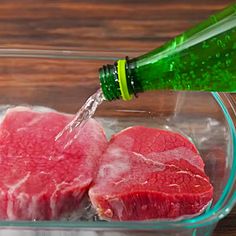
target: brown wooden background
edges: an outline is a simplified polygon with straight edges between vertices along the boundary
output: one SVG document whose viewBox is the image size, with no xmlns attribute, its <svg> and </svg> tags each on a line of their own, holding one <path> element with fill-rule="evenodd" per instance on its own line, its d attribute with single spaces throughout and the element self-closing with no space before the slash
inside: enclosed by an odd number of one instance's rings
<svg viewBox="0 0 236 236">
<path fill-rule="evenodd" d="M 19 48 L 17 47 L 40 48 L 49 47 L 85 50 L 106 50 L 117 52 L 135 51 L 142 52 L 150 50 L 159 46 L 164 42 L 175 36 L 208 16 L 214 12 L 221 9 L 231 3 L 235 3 L 234 0 L 150 0 L 143 1 L 137 0 L 86 0 L 77 1 L 73 0 L 63 1 L 29 0 L 0 0 L 0 47 Z M 234 209 L 231 214 L 220 223 L 215 232 L 215 236 L 236 236 L 236 209 Z M 10 83 L 17 83 L 17 80 L 6 80 L 1 79 L 1 86 L 6 86 Z M 94 81 L 80 81 L 92 88 L 94 87 Z M 5 63 L 12 63 L 11 60 L 0 59 L 0 64 L 6 66 Z M 50 79 L 52 84 L 58 80 L 54 75 Z M 28 60 L 28 67 L 30 71 L 31 65 Z M 20 71 L 26 76 L 28 72 Z M 19 94 L 24 92 L 18 89 Z M 13 94 L 18 93 L 14 89 Z M 86 67 L 83 72 L 86 73 Z"/>
</svg>

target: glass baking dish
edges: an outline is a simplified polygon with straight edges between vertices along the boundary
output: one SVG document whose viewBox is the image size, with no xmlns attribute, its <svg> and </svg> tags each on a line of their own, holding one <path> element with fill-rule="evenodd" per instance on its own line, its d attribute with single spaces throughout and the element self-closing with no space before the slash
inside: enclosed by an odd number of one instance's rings
<svg viewBox="0 0 236 236">
<path fill-rule="evenodd" d="M 108 136 L 128 126 L 140 124 L 152 127 L 160 127 L 166 129 L 176 130 L 191 138 L 200 152 L 206 164 L 205 169 L 215 189 L 213 203 L 202 215 L 178 221 L 123 222 L 85 221 L 0 221 L 0 232 L 6 235 L 107 235 L 167 235 L 196 236 L 211 235 L 218 221 L 228 214 L 236 202 L 236 170 L 235 107 L 234 101 L 230 94 L 220 93 L 192 92 L 154 91 L 139 94 L 138 98 L 128 102 L 121 101 L 105 102 L 98 108 L 95 117 L 104 127 Z M 32 49 L 10 49 L 0 48 L 0 105 L 33 105 L 50 107 L 61 112 L 74 113 L 80 108 L 87 98 L 99 88 L 98 69 L 102 65 L 113 62 L 119 58 L 124 58 L 127 54 L 131 57 L 141 54 L 143 52 L 130 52 L 125 54 L 121 52 L 114 53 L 103 51 L 96 52 L 49 48 L 36 50 Z"/>
</svg>

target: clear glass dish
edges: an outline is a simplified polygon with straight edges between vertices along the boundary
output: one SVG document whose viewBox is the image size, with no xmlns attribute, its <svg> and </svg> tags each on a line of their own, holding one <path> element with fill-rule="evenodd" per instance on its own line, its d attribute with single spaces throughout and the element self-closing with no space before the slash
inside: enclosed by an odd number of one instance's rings
<svg viewBox="0 0 236 236">
<path fill-rule="evenodd" d="M 115 132 L 132 125 L 142 124 L 148 126 L 176 130 L 191 138 L 200 152 L 206 164 L 206 171 L 214 187 L 214 199 L 212 205 L 202 214 L 193 218 L 179 221 L 129 222 L 56 221 L 0 221 L 0 227 L 4 235 L 16 235 L 20 234 L 29 235 L 74 235 L 165 235 L 197 236 L 211 235 L 218 221 L 228 214 L 236 202 L 236 152 L 235 148 L 236 142 L 235 123 L 235 104 L 230 94 L 187 92 L 155 91 L 140 94 L 138 98 L 128 102 L 121 101 L 105 102 L 98 109 L 95 116 L 105 128 L 108 136 Z M 114 53 L 102 51 L 95 52 L 48 49 L 35 50 L 29 49 L 7 49 L 1 48 L 0 53 L 0 105 L 20 105 L 24 104 L 46 106 L 62 112 L 75 113 L 90 95 L 96 91 L 99 86 L 98 73 L 98 68 L 104 64 L 111 63 L 115 60 L 127 56 L 121 52 Z M 137 56 L 138 52 L 130 52 L 128 56 Z"/>
</svg>

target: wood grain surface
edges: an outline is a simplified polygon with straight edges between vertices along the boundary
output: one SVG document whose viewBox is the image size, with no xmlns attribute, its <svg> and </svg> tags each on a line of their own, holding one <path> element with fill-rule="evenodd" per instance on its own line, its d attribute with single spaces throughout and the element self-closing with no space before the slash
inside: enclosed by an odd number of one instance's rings
<svg viewBox="0 0 236 236">
<path fill-rule="evenodd" d="M 235 0 L 170 0 L 166 1 L 160 0 L 87 0 L 76 1 L 70 0 L 66 1 L 26 0 L 0 0 L 0 49 L 9 48 L 77 50 L 81 51 L 90 50 L 98 56 L 105 55 L 101 51 L 110 51 L 114 57 L 139 54 L 157 47 L 173 37 L 196 24 L 210 15 L 231 3 L 235 3 Z M 94 60 L 69 60 L 28 58 L 24 59 L 17 57 L 13 58 L 5 56 L 1 57 L 0 51 L 0 103 L 24 103 L 47 104 L 56 108 L 72 112 L 76 110 L 82 103 L 87 95 L 95 91 L 99 84 L 96 76 L 98 67 L 103 64 L 110 62 L 109 58 L 100 61 Z M 213 236 L 236 236 L 236 207 L 232 212 L 218 224 Z M 142 106 L 149 106 L 151 98 Z M 111 105 L 107 110 L 113 109 Z M 135 102 L 131 105 L 136 106 Z"/>
</svg>

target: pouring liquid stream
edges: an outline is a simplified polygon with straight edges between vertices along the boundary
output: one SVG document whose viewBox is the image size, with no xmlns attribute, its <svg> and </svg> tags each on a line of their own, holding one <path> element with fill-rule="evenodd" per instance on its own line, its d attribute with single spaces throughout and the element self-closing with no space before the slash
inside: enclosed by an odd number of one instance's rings
<svg viewBox="0 0 236 236">
<path fill-rule="evenodd" d="M 65 128 L 60 132 L 58 134 L 55 138 L 55 141 L 61 145 L 63 149 L 65 149 L 70 146 L 73 142 L 75 140 L 78 138 L 81 128 L 85 125 L 86 121 L 93 116 L 96 111 L 98 106 L 105 100 L 103 93 L 101 89 L 98 89 L 93 95 L 89 97 L 85 103 L 77 113 L 71 122 L 65 126 Z"/>
</svg>

